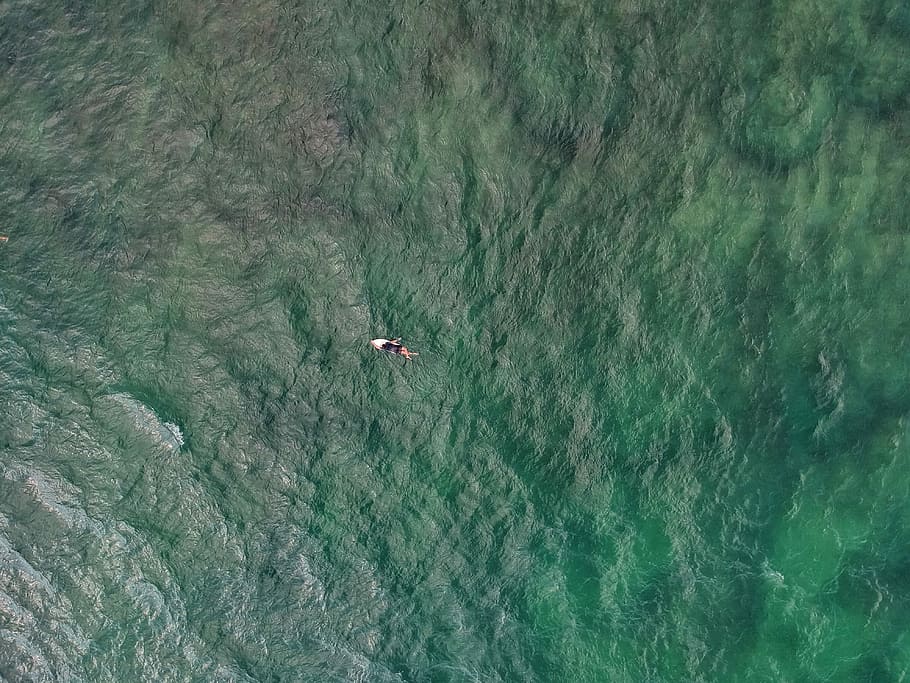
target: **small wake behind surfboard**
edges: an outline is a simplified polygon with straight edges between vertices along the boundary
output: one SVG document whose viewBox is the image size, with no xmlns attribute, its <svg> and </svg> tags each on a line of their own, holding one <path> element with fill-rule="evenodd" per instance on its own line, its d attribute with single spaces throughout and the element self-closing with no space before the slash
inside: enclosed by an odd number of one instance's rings
<svg viewBox="0 0 910 683">
<path fill-rule="evenodd" d="M 401 338 L 389 339 L 378 338 L 370 340 L 370 343 L 374 348 L 395 355 L 399 355 L 408 360 L 419 355 L 417 352 L 410 351 L 400 343 Z"/>
</svg>

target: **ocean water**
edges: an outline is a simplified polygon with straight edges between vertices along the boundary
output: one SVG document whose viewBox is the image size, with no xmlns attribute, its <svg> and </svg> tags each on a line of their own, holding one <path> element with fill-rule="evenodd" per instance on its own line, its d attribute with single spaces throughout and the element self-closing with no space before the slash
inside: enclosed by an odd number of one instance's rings
<svg viewBox="0 0 910 683">
<path fill-rule="evenodd" d="M 910 214 L 910 6 L 903 0 L 759 2 L 362 2 L 60 2 L 0 1 L 0 233 L 10 238 L 0 245 L 0 679 L 7 681 L 906 681 L 910 672 Z M 411 363 L 371 350 L 370 337 L 399 336 L 421 356 Z"/>
</svg>

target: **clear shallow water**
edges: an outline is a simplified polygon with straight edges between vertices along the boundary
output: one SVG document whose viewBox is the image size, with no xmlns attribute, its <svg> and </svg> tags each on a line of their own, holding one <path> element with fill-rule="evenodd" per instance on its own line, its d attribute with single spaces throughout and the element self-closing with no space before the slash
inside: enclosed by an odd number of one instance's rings
<svg viewBox="0 0 910 683">
<path fill-rule="evenodd" d="M 413 6 L 256 4 L 61 6 L 12 1 L 0 6 L 0 218 L 9 242 L 0 248 L 0 675 L 10 681 L 121 681 L 904 680 L 910 667 L 908 517 L 908 235 L 906 210 L 910 15 L 903 3 L 774 4 L 731 10 L 725 3 L 490 7 L 480 2 Z M 366 342 L 378 335 L 399 335 L 422 356 L 410 365 L 373 353 Z"/>
</svg>

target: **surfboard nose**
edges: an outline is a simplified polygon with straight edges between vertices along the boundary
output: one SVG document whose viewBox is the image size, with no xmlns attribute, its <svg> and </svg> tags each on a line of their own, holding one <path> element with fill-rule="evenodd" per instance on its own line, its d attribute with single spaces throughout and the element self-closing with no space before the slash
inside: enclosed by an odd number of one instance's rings
<svg viewBox="0 0 910 683">
<path fill-rule="evenodd" d="M 384 339 L 376 338 L 378 339 L 371 339 L 370 344 L 376 349 L 381 350 L 383 345 L 388 341 Z"/>
</svg>

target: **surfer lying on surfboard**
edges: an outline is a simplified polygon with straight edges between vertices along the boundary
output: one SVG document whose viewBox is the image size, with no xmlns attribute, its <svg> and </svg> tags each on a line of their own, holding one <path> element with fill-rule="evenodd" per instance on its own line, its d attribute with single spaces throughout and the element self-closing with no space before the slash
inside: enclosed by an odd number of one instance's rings
<svg viewBox="0 0 910 683">
<path fill-rule="evenodd" d="M 377 338 L 370 341 L 372 346 L 378 350 L 385 351 L 396 355 L 400 355 L 409 360 L 413 357 L 419 355 L 417 352 L 411 352 L 404 346 L 400 342 L 401 337 L 391 340 L 381 338 Z"/>
</svg>

